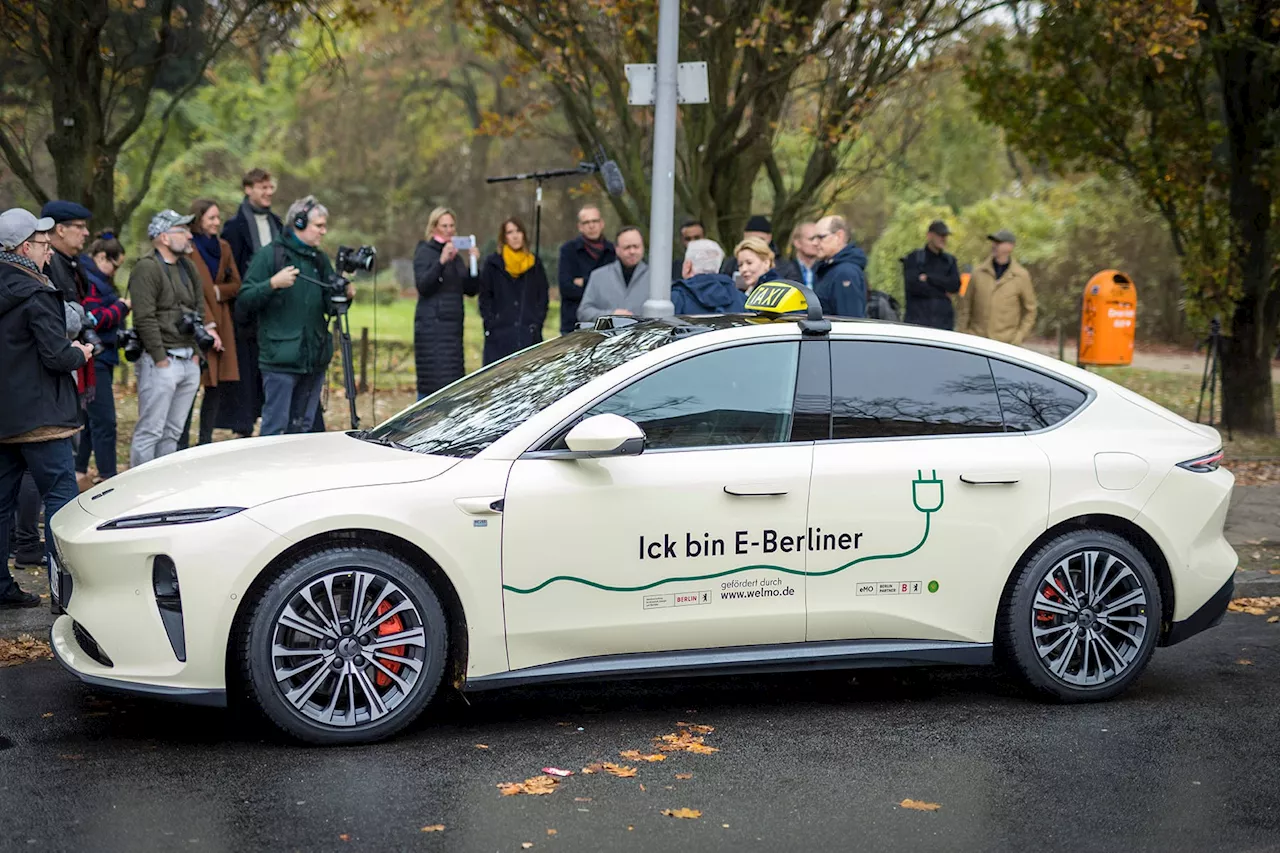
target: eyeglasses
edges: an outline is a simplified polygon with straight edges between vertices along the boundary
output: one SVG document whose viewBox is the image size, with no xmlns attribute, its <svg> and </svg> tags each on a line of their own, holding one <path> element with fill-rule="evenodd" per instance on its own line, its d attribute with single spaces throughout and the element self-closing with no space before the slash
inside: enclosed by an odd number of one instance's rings
<svg viewBox="0 0 1280 853">
<path fill-rule="evenodd" d="M 824 240 L 829 237 L 835 236 L 836 232 L 830 232 L 832 233 L 818 234 L 814 234 L 811 239 L 818 240 Z"/>
<path fill-rule="evenodd" d="M 30 240 L 26 242 L 28 242 L 32 245 L 41 246 L 50 246 L 52 241 L 46 240 Z"/>
<path fill-rule="evenodd" d="M 60 223 L 64 228 L 81 230 L 87 232 L 90 230 L 86 222 L 79 221 L 68 221 L 70 222 Z"/>
</svg>

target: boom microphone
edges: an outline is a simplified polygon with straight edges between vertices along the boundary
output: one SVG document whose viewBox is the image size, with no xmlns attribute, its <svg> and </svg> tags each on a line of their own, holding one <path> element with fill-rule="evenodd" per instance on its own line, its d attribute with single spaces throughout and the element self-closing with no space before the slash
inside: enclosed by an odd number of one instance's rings
<svg viewBox="0 0 1280 853">
<path fill-rule="evenodd" d="M 607 159 L 603 145 L 598 145 L 596 159 L 596 170 L 600 173 L 608 194 L 615 196 L 622 196 L 626 191 L 624 178 L 615 161 Z"/>
</svg>

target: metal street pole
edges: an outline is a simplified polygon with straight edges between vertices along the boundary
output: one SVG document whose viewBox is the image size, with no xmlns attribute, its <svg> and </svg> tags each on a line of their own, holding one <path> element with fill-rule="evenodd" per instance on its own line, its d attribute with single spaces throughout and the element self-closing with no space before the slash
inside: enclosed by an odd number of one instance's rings
<svg viewBox="0 0 1280 853">
<path fill-rule="evenodd" d="M 673 239 L 675 148 L 676 138 L 679 19 L 679 0 L 659 0 L 658 41 L 655 98 L 654 139 L 652 170 L 649 279 L 650 295 L 643 307 L 645 317 L 667 317 L 675 312 L 670 297 Z"/>
</svg>

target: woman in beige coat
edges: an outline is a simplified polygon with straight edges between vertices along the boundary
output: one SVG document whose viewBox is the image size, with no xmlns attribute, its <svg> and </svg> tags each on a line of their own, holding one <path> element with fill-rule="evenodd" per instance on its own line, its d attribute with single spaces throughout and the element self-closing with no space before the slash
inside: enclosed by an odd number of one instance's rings
<svg viewBox="0 0 1280 853">
<path fill-rule="evenodd" d="M 219 402 L 220 384 L 240 380 L 234 334 L 233 301 L 241 288 L 241 279 L 229 244 L 218 236 L 222 226 L 220 212 L 216 202 L 208 199 L 200 199 L 193 203 L 192 213 L 195 217 L 191 224 L 195 251 L 191 258 L 202 281 L 205 319 L 215 323 L 223 344 L 222 352 L 211 348 L 205 355 L 207 366 L 200 374 L 204 395 L 200 410 L 199 445 L 211 442 Z"/>
</svg>

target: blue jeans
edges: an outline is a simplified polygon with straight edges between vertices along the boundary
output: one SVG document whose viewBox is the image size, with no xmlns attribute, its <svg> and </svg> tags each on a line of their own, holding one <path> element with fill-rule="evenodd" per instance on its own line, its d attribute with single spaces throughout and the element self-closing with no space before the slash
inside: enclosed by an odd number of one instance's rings
<svg viewBox="0 0 1280 853">
<path fill-rule="evenodd" d="M 325 370 L 309 374 L 297 374 L 262 371 L 262 377 L 265 400 L 263 407 L 260 435 L 264 436 L 312 432 L 326 376 Z"/>
<path fill-rule="evenodd" d="M 95 457 L 99 475 L 104 479 L 117 475 L 117 422 L 113 391 L 113 366 L 95 359 L 95 378 L 96 384 L 94 398 L 86 407 L 88 430 L 81 434 L 80 445 L 76 455 L 76 470 L 80 473 L 87 472 L 91 453 Z"/>
<path fill-rule="evenodd" d="M 74 453 L 71 440 L 67 438 L 33 443 L 0 444 L 0 542 L 8 542 L 19 490 L 24 472 L 30 472 L 44 501 L 46 524 L 46 555 L 52 553 L 53 543 L 48 527 L 56 512 L 78 496 L 74 467 Z M 0 566 L 0 597 L 9 592 L 13 581 L 6 560 Z"/>
</svg>

